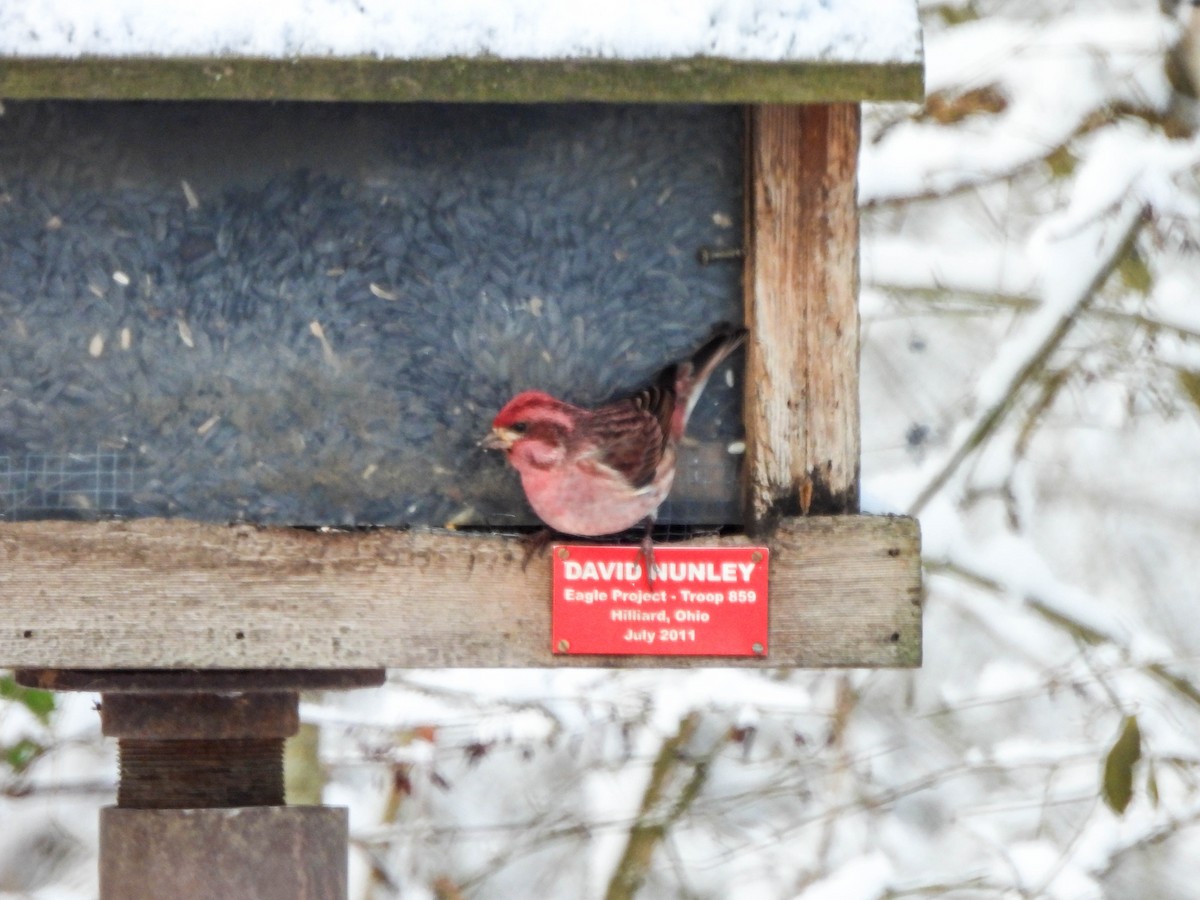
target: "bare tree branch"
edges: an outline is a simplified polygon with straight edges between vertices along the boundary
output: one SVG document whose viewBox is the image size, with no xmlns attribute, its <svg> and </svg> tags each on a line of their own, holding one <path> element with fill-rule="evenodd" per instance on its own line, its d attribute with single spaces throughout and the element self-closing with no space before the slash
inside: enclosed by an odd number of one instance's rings
<svg viewBox="0 0 1200 900">
<path fill-rule="evenodd" d="M 677 734 L 664 741 L 652 767 L 649 782 L 644 793 L 638 818 L 630 830 L 625 849 L 612 875 L 605 896 L 607 900 L 632 900 L 639 890 L 648 872 L 655 852 L 673 824 L 690 808 L 706 781 L 710 762 L 726 741 L 720 740 L 700 756 L 689 755 L 685 749 L 694 738 L 701 720 L 699 712 L 692 712 L 682 718 Z"/>
<path fill-rule="evenodd" d="M 980 413 L 966 435 L 910 505 L 908 513 L 916 516 L 947 482 L 971 453 L 985 442 L 1011 409 L 1024 386 L 1045 367 L 1050 357 L 1060 346 L 1081 312 L 1097 293 L 1136 237 L 1144 221 L 1144 208 L 1126 212 L 1117 237 L 1106 254 L 1099 260 L 1091 276 L 1070 303 L 1066 305 L 1057 321 L 1013 375 L 994 401 Z"/>
</svg>

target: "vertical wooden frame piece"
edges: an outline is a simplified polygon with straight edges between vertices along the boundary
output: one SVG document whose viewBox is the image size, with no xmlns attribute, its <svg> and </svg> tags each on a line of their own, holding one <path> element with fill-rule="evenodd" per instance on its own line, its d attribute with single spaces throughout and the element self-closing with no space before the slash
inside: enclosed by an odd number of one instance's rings
<svg viewBox="0 0 1200 900">
<path fill-rule="evenodd" d="M 781 515 L 854 513 L 859 509 L 859 403 L 858 234 L 856 175 L 861 119 L 857 103 L 816 105 L 758 105 L 748 109 L 747 152 L 745 303 L 747 323 L 755 336 L 747 356 L 745 407 L 747 442 L 746 520 L 751 532 L 762 532 Z"/>
</svg>

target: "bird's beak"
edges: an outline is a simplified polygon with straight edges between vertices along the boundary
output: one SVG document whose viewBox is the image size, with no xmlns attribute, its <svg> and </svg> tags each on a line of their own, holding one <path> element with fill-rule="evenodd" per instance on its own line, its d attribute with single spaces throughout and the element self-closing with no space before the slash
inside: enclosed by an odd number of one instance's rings
<svg viewBox="0 0 1200 900">
<path fill-rule="evenodd" d="M 510 432 L 504 429 L 494 428 L 478 443 L 480 447 L 486 450 L 507 450 L 511 445 L 513 440 Z"/>
</svg>

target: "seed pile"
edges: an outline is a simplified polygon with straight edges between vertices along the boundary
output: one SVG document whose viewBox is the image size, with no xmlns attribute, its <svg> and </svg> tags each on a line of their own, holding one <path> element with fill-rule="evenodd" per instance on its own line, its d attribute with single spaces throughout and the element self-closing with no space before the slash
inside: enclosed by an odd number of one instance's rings
<svg viewBox="0 0 1200 900">
<path fill-rule="evenodd" d="M 105 104 L 10 102 L 0 126 L 0 518 L 173 515 L 205 520 L 315 525 L 410 524 L 501 525 L 531 522 L 514 473 L 475 446 L 503 402 L 520 389 L 539 388 L 579 403 L 593 403 L 641 385 L 665 363 L 692 350 L 716 321 L 742 319 L 738 264 L 697 262 L 698 249 L 737 247 L 741 240 L 741 126 L 739 110 L 724 107 L 221 104 Z M 664 519 L 695 522 L 735 522 L 741 385 L 719 371 L 696 413 L 691 447 Z M 102 476 L 100 463 L 122 473 L 121 491 Z"/>
</svg>

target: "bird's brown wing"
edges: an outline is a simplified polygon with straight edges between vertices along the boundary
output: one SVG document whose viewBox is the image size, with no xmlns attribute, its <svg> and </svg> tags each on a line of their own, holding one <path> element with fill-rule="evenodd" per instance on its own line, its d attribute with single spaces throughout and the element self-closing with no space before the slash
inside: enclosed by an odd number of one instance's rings
<svg viewBox="0 0 1200 900">
<path fill-rule="evenodd" d="M 592 415 L 588 430 L 598 447 L 598 461 L 622 474 L 635 487 L 639 488 L 651 483 L 666 446 L 669 424 L 674 405 L 673 391 L 662 389 L 660 382 L 630 397 L 610 403 L 595 410 Z"/>
</svg>

